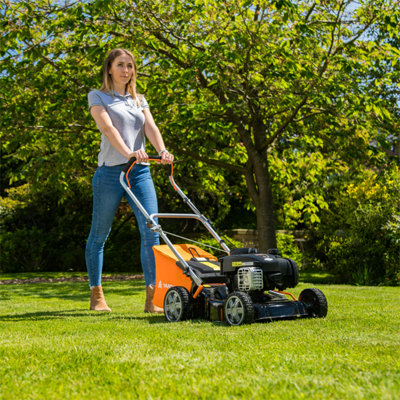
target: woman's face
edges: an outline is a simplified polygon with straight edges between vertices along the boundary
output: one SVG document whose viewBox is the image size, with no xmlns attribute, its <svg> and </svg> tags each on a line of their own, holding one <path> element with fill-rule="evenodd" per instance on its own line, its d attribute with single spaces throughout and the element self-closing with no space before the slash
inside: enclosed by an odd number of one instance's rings
<svg viewBox="0 0 400 400">
<path fill-rule="evenodd" d="M 124 87 L 131 79 L 134 72 L 134 66 L 132 58 L 128 54 L 123 54 L 115 58 L 109 70 L 109 74 L 111 75 L 113 83 L 115 87 Z"/>
</svg>

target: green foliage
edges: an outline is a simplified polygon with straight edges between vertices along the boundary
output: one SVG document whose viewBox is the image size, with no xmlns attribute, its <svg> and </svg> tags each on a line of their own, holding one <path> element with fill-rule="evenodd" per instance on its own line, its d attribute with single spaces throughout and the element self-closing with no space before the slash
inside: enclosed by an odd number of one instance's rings
<svg viewBox="0 0 400 400">
<path fill-rule="evenodd" d="M 361 181 L 357 184 L 350 184 L 338 203 L 336 208 L 331 210 L 331 214 L 327 218 L 328 224 L 317 231 L 317 245 L 324 256 L 321 261 L 324 267 L 339 277 L 342 281 L 365 285 L 387 284 L 392 285 L 400 285 L 400 205 L 399 201 L 400 185 L 399 167 L 394 167 L 391 171 L 383 172 L 379 174 L 370 173 Z"/>
<path fill-rule="evenodd" d="M 299 148 L 294 152 L 285 149 L 279 156 L 279 152 L 275 153 L 271 167 L 274 182 L 279 189 L 276 195 L 276 203 L 282 205 L 277 211 L 276 215 L 280 226 L 286 229 L 297 229 L 307 227 L 308 230 L 320 224 L 320 214 L 322 210 L 326 210 L 329 206 L 326 198 L 324 182 L 327 176 L 333 171 L 339 171 L 338 165 L 333 165 L 331 160 L 327 158 L 321 148 L 322 147 L 321 140 L 315 138 L 314 149 L 311 153 L 310 146 L 304 146 L 303 150 L 300 143 L 296 144 Z"/>
<path fill-rule="evenodd" d="M 89 222 L 86 215 L 90 214 L 90 196 L 83 186 L 70 185 L 71 195 L 62 202 L 59 201 L 59 192 L 53 189 L 49 189 L 39 193 L 32 190 L 31 185 L 27 184 L 16 188 L 8 189 L 6 197 L 1 197 L 0 210 L 0 215 L 2 226 L 0 235 L 2 251 L 2 263 L 1 268 L 2 272 L 23 272 L 73 269 L 78 270 L 84 268 L 84 247 L 89 228 Z"/>
<path fill-rule="evenodd" d="M 286 233 L 281 232 L 277 232 L 277 247 L 281 255 L 284 257 L 290 258 L 296 262 L 299 268 L 301 269 L 303 261 L 303 257 L 301 252 L 299 248 L 296 244 L 294 235 Z"/>
<path fill-rule="evenodd" d="M 90 228 L 91 202 L 90 186 L 83 181 L 79 186 L 74 182 L 69 185 L 69 196 L 60 203 L 59 192 L 50 188 L 42 192 L 33 191 L 29 184 L 9 189 L 6 197 L 0 198 L 0 216 L 2 227 L 0 235 L 2 254 L 1 272 L 68 271 L 66 270 L 85 271 L 85 247 Z M 137 227 L 131 220 L 132 213 L 126 203 L 123 203 L 117 213 L 114 224 L 114 228 L 105 246 L 104 259 L 104 272 L 122 271 L 126 272 L 141 271 L 140 257 L 131 255 L 140 254 L 140 239 Z"/>
<path fill-rule="evenodd" d="M 364 159 L 369 142 L 377 135 L 377 128 L 370 129 L 371 114 L 382 121 L 390 121 L 393 109 L 392 102 L 382 101 L 382 95 L 360 83 L 360 75 L 364 78 L 398 54 L 394 45 L 391 51 L 383 36 L 371 46 L 359 39 L 372 27 L 378 26 L 387 13 L 399 18 L 393 2 L 369 2 L 351 12 L 348 1 L 342 4 L 297 2 L 282 2 L 279 8 L 276 4 L 262 3 L 255 7 L 250 1 L 238 4 L 208 2 L 195 7 L 176 5 L 175 1 L 159 4 L 148 0 L 144 6 L 135 6 L 135 12 L 149 16 L 143 28 L 152 44 L 144 43 L 152 75 L 159 78 L 163 93 L 175 93 L 170 96 L 162 96 L 160 104 L 172 111 L 165 129 L 173 135 L 177 127 L 181 133 L 176 138 L 177 151 L 202 160 L 208 159 L 209 164 L 229 168 L 239 167 L 237 173 L 245 174 L 249 200 L 242 205 L 255 212 L 263 249 L 268 241 L 262 234 L 266 227 L 272 228 L 275 216 L 280 227 L 291 228 L 301 225 L 311 227 L 319 224 L 319 213 L 328 207 L 323 180 L 336 163 Z M 279 161 L 292 154 L 302 161 L 302 172 L 294 177 L 295 161 L 286 169 L 287 174 L 274 173 L 280 168 Z M 397 80 L 397 76 L 387 69 L 388 84 Z M 345 22 L 352 13 L 358 26 L 350 26 Z M 270 216 L 274 199 L 278 215 Z M 268 195 L 272 179 L 274 198 Z M 398 35 L 392 26 L 390 34 Z M 179 101 L 176 105 L 174 96 L 178 94 Z"/>
<path fill-rule="evenodd" d="M 199 210 L 217 225 L 219 225 L 225 221 L 230 211 L 230 198 L 226 195 L 233 189 L 229 187 L 228 177 L 221 171 L 215 171 L 206 167 L 203 163 L 195 160 L 186 161 L 178 159 L 174 166 L 174 179 L 176 183 L 191 200 Z M 153 179 L 156 187 L 160 212 L 182 212 L 186 213 L 191 212 L 189 207 L 183 203 L 182 199 L 174 190 L 168 178 L 167 167 L 157 165 L 153 164 L 151 167 Z M 163 223 L 168 225 L 168 221 L 164 219 Z"/>
</svg>

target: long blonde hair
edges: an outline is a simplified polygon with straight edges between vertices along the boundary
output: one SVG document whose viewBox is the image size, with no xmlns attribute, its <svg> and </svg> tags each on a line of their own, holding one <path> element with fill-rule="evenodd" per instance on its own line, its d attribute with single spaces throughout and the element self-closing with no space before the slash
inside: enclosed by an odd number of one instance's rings
<svg viewBox="0 0 400 400">
<path fill-rule="evenodd" d="M 108 93 L 114 90 L 112 78 L 109 71 L 115 59 L 121 55 L 125 54 L 129 56 L 132 60 L 133 66 L 133 72 L 132 76 L 130 80 L 127 84 L 125 89 L 130 93 L 132 97 L 136 102 L 139 107 L 141 104 L 141 96 L 136 93 L 136 86 L 137 68 L 135 60 L 133 54 L 129 50 L 117 48 L 111 51 L 106 58 L 104 63 L 103 70 L 103 81 L 101 86 L 100 91 Z"/>
</svg>

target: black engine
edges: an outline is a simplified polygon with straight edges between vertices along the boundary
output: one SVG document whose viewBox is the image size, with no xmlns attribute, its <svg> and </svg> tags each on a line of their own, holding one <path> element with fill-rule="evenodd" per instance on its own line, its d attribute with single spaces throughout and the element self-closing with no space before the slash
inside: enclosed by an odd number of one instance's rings
<svg viewBox="0 0 400 400">
<path fill-rule="evenodd" d="M 298 283 L 299 276 L 297 264 L 292 259 L 280 257 L 276 250 L 269 250 L 267 254 L 258 253 L 256 249 L 248 248 L 236 249 L 231 252 L 231 255 L 220 258 L 221 267 L 221 271 L 228 279 L 228 284 L 231 290 L 237 290 L 246 292 L 263 290 L 262 291 L 278 289 L 283 290 L 289 287 L 294 288 Z"/>
</svg>

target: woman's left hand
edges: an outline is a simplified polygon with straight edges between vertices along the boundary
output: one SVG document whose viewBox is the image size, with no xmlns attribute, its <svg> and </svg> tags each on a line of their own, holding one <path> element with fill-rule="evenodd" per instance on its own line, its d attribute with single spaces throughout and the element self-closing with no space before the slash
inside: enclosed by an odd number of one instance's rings
<svg viewBox="0 0 400 400">
<path fill-rule="evenodd" d="M 165 151 L 161 153 L 161 164 L 172 164 L 174 160 L 174 156 L 170 153 Z"/>
</svg>

